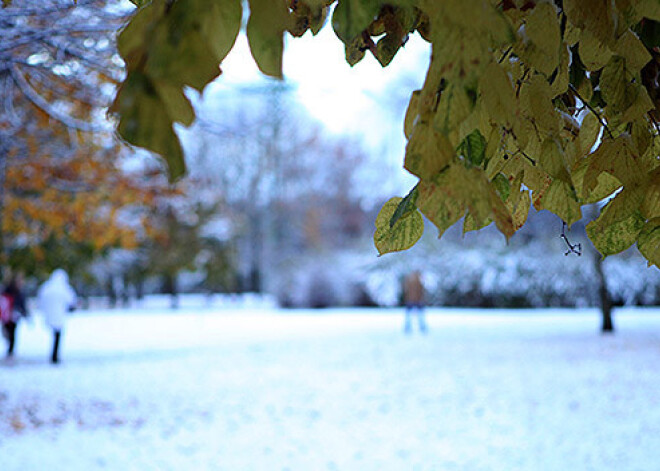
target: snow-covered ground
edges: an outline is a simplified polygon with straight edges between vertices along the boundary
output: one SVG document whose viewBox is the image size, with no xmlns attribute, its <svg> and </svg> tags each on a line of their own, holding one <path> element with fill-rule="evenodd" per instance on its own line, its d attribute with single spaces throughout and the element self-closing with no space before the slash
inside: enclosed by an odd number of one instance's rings
<svg viewBox="0 0 660 471">
<path fill-rule="evenodd" d="M 659 470 L 660 463 L 660 310 L 619 310 L 616 315 L 617 335 L 604 337 L 598 333 L 599 320 L 596 311 L 489 311 L 429 310 L 430 334 L 403 335 L 401 310 L 353 310 L 297 311 L 210 309 L 201 307 L 178 310 L 150 309 L 80 312 L 71 318 L 63 337 L 63 364 L 54 368 L 47 363 L 50 336 L 38 318 L 20 327 L 16 361 L 0 363 L 0 471 L 62 470 L 470 470 Z"/>
</svg>

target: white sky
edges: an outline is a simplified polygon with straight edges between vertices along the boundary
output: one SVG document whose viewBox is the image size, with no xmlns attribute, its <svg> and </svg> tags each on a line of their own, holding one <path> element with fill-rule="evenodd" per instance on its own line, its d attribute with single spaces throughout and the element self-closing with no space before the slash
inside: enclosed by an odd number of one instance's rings
<svg viewBox="0 0 660 471">
<path fill-rule="evenodd" d="M 335 35 L 330 24 L 326 24 L 322 31 L 315 37 L 308 33 L 301 38 L 287 37 L 284 59 L 284 69 L 285 81 L 293 86 L 298 99 L 312 117 L 318 119 L 329 131 L 339 134 L 348 134 L 357 138 L 367 150 L 374 154 L 386 165 L 401 169 L 402 188 L 412 182 L 402 168 L 405 143 L 403 132 L 403 119 L 409 96 L 412 91 L 422 86 L 428 65 L 430 50 L 429 45 L 416 35 L 412 36 L 406 45 L 397 55 L 389 66 L 384 68 L 367 52 L 366 57 L 353 68 L 346 64 L 343 45 Z M 207 99 L 213 96 L 214 87 L 224 87 L 258 81 L 262 77 L 250 55 L 246 37 L 242 33 L 231 52 L 222 65 L 223 74 L 204 91 Z"/>
</svg>

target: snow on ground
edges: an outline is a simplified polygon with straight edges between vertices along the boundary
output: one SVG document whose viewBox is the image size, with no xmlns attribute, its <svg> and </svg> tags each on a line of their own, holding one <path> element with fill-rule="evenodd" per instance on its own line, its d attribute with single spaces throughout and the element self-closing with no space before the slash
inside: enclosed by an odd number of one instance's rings
<svg viewBox="0 0 660 471">
<path fill-rule="evenodd" d="M 355 310 L 293 311 L 186 308 L 179 311 L 145 309 L 81 312 L 72 317 L 63 337 L 63 364 L 55 368 L 46 363 L 50 338 L 39 318 L 20 327 L 17 360 L 0 364 L 0 471 L 62 470 L 560 470 L 658 470 L 660 454 L 660 310 L 617 310 L 617 335 L 603 338 L 598 332 L 599 319 L 596 311 L 493 311 L 429 310 L 430 334 L 403 335 L 401 310 Z"/>
</svg>

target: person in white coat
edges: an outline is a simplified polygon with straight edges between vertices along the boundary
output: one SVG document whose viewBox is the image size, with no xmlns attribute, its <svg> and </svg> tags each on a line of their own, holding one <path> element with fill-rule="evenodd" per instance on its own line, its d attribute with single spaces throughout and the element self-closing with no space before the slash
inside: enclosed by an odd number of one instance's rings
<svg viewBox="0 0 660 471">
<path fill-rule="evenodd" d="M 38 291 L 38 304 L 40 309 L 44 316 L 46 324 L 53 330 L 54 337 L 51 361 L 54 365 L 59 362 L 59 350 L 61 334 L 65 324 L 67 314 L 75 308 L 76 302 L 76 296 L 75 292 L 69 283 L 67 273 L 61 269 L 56 269 L 45 283 L 42 284 Z"/>
</svg>

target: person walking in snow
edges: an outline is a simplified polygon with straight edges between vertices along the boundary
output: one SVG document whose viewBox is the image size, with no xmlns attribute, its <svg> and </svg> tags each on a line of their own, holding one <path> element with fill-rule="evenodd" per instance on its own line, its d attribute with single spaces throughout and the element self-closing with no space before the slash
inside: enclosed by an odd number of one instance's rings
<svg viewBox="0 0 660 471">
<path fill-rule="evenodd" d="M 7 350 L 6 355 L 7 359 L 12 359 L 14 352 L 17 326 L 21 317 L 28 317 L 28 312 L 26 306 L 25 298 L 20 288 L 20 282 L 17 276 L 12 276 L 10 280 L 4 288 L 0 297 L 0 320 L 2 324 L 2 333 L 7 341 Z"/>
<path fill-rule="evenodd" d="M 61 269 L 56 269 L 45 283 L 40 286 L 38 293 L 38 304 L 40 309 L 44 316 L 46 323 L 53 331 L 53 345 L 51 359 L 51 363 L 55 364 L 59 363 L 59 353 L 60 341 L 66 318 L 67 313 L 75 310 L 76 300 L 76 296 L 75 292 L 69 283 L 67 273 Z"/>
<path fill-rule="evenodd" d="M 416 313 L 420 332 L 426 333 L 428 329 L 424 317 L 424 288 L 421 279 L 421 275 L 419 271 L 415 271 L 406 276 L 404 283 L 404 299 L 406 308 L 405 313 L 405 319 L 404 332 L 409 335 L 412 331 L 412 316 Z"/>
</svg>

